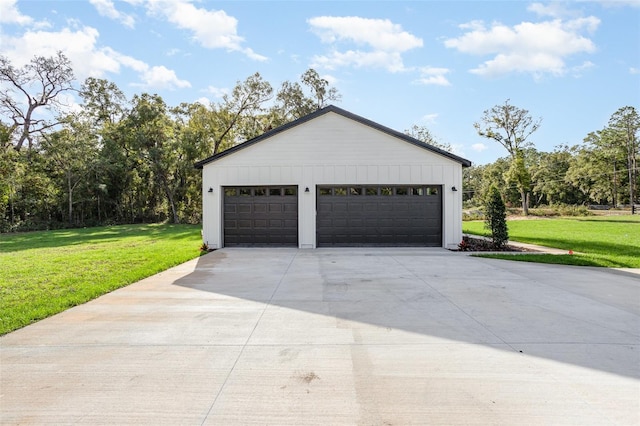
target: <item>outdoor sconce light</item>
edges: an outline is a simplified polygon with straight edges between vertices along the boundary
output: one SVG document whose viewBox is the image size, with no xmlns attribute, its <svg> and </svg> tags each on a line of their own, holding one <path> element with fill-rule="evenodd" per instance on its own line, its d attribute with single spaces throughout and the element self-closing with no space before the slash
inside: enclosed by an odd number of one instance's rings
<svg viewBox="0 0 640 426">
<path fill-rule="evenodd" d="M 213 189 L 211 186 L 208 190 L 209 193 L 213 193 Z"/>
<path fill-rule="evenodd" d="M 309 193 L 310 191 L 309 187 L 306 187 L 305 189 L 305 193 Z"/>
<path fill-rule="evenodd" d="M 456 187 L 454 186 L 453 185 L 451 189 L 453 193 L 454 192 L 457 192 L 458 191 Z"/>
</svg>

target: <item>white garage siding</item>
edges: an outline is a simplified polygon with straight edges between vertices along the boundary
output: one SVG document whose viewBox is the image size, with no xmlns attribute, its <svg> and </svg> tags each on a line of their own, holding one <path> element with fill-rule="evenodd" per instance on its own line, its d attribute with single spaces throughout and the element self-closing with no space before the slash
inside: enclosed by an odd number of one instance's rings
<svg viewBox="0 0 640 426">
<path fill-rule="evenodd" d="M 333 107 L 329 111 L 229 154 L 217 157 L 212 161 L 203 160 L 203 240 L 212 248 L 220 248 L 223 244 L 223 225 L 222 216 L 223 186 L 254 186 L 293 185 L 298 187 L 298 240 L 300 248 L 316 248 L 316 185 L 443 185 L 443 247 L 456 248 L 462 237 L 462 163 L 455 159 L 426 149 L 341 114 L 342 110 Z M 459 191 L 451 191 L 454 185 Z"/>
</svg>

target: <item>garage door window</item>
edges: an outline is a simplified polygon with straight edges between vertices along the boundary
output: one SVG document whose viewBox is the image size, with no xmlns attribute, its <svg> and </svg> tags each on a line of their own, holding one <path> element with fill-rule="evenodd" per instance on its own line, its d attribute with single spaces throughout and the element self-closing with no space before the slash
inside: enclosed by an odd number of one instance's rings
<svg viewBox="0 0 640 426">
<path fill-rule="evenodd" d="M 406 196 L 435 196 L 439 195 L 439 186 L 399 187 L 389 187 L 368 186 L 364 187 L 318 187 L 318 196 Z M 286 189 L 284 195 L 295 195 L 296 189 Z M 271 195 L 280 195 L 279 189 L 271 189 Z"/>
</svg>

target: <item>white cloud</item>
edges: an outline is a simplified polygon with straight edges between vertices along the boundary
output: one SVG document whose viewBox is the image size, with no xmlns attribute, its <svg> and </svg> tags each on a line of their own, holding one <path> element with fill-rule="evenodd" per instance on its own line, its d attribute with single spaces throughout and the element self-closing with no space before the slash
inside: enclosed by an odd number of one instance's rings
<svg viewBox="0 0 640 426">
<path fill-rule="evenodd" d="M 296 54 L 291 54 L 290 57 L 291 61 L 297 64 L 300 63 L 300 56 Z"/>
<path fill-rule="evenodd" d="M 601 0 L 597 2 L 606 7 L 625 7 L 627 6 L 636 8 L 640 8 L 640 2 L 637 0 Z"/>
<path fill-rule="evenodd" d="M 558 18 L 572 16 L 576 16 L 577 12 L 567 9 L 564 4 L 557 2 L 553 2 L 545 5 L 541 3 L 534 3 L 530 4 L 527 8 L 528 11 L 535 13 L 539 16 L 548 16 L 554 18 Z"/>
<path fill-rule="evenodd" d="M 221 98 L 226 94 L 230 92 L 228 88 L 219 88 L 212 86 L 208 86 L 205 92 L 210 94 L 214 96 L 216 98 Z"/>
<path fill-rule="evenodd" d="M 123 68 L 128 68 L 138 73 L 141 81 L 137 86 L 159 89 L 190 87 L 190 83 L 177 77 L 174 71 L 162 66 L 151 66 L 144 62 L 129 56 L 120 53 L 108 47 L 97 47 L 99 32 L 94 28 L 86 26 L 75 30 L 65 28 L 58 32 L 46 31 L 27 31 L 19 37 L 4 36 L 3 41 L 4 53 L 14 65 L 19 67 L 25 65 L 35 56 L 53 56 L 63 45 L 65 54 L 71 62 L 76 78 L 81 81 L 90 76 L 100 78 L 109 73 L 120 73 Z"/>
<path fill-rule="evenodd" d="M 205 48 L 214 49 L 222 48 L 243 53 L 250 58 L 259 61 L 268 60 L 265 56 L 257 54 L 250 48 L 241 46 L 245 39 L 237 34 L 237 19 L 228 15 L 222 10 L 209 10 L 197 7 L 187 1 L 163 0 L 157 0 L 146 3 L 150 13 L 163 17 L 168 21 L 181 29 L 192 31 L 194 40 Z"/>
<path fill-rule="evenodd" d="M 96 49 L 96 44 L 99 34 L 95 28 L 89 27 L 85 27 L 75 30 L 65 28 L 58 32 L 48 31 L 26 31 L 20 37 L 3 36 L 3 50 L 15 66 L 22 66 L 26 64 L 35 56 L 50 56 L 59 50 L 60 46 L 64 46 L 64 54 L 71 60 L 76 77 L 83 78 L 89 76 L 99 76 L 105 71 L 113 71 L 117 70 L 117 65 L 113 60 L 106 57 L 104 53 Z"/>
<path fill-rule="evenodd" d="M 23 25 L 29 25 L 33 23 L 33 20 L 30 16 L 24 15 L 20 12 L 16 6 L 16 0 L 0 0 L 0 23 L 14 24 Z"/>
<path fill-rule="evenodd" d="M 211 104 L 212 103 L 210 99 L 206 97 L 201 97 L 197 99 L 196 98 L 195 103 L 199 103 L 204 106 L 208 109 L 210 108 Z"/>
<path fill-rule="evenodd" d="M 134 18 L 130 15 L 121 12 L 116 9 L 113 1 L 109 0 L 90 0 L 90 2 L 96 9 L 101 16 L 104 16 L 117 21 L 130 28 L 132 28 L 135 26 L 135 22 Z"/>
<path fill-rule="evenodd" d="M 311 66 L 333 70 L 338 68 L 351 66 L 355 68 L 385 68 L 391 72 L 397 72 L 405 70 L 400 53 L 396 52 L 374 51 L 369 52 L 349 50 L 350 51 L 340 52 L 335 51 L 328 55 L 317 55 L 312 58 Z"/>
<path fill-rule="evenodd" d="M 451 84 L 448 80 L 445 75 L 451 71 L 446 68 L 424 67 L 420 69 L 421 76 L 416 81 L 416 83 L 427 85 L 431 85 L 450 86 Z"/>
<path fill-rule="evenodd" d="M 430 124 L 435 124 L 436 122 L 436 120 L 439 115 L 438 113 L 429 113 L 431 114 L 427 114 L 422 117 L 422 121 L 423 121 Z"/>
<path fill-rule="evenodd" d="M 581 33 L 593 33 L 601 23 L 598 18 L 591 16 L 564 21 L 560 19 L 536 23 L 526 22 L 510 27 L 500 23 L 494 23 L 488 28 L 478 21 L 460 26 L 466 33 L 459 37 L 445 40 L 445 46 L 468 54 L 493 57 L 469 72 L 485 76 L 496 76 L 514 72 L 530 73 L 536 76 L 546 73 L 561 75 L 567 71 L 566 59 L 573 55 L 581 53 L 591 53 L 596 50 L 595 43 Z"/>
<path fill-rule="evenodd" d="M 152 67 L 148 67 L 142 72 L 142 76 L 144 83 L 139 84 L 139 86 L 157 89 L 162 89 L 187 88 L 192 86 L 188 81 L 179 79 L 173 70 L 168 69 L 164 66 L 154 66 Z"/>
<path fill-rule="evenodd" d="M 31 17 L 20 12 L 16 4 L 18 0 L 0 0 L 0 24 L 16 24 L 22 26 L 26 26 L 33 29 L 42 29 L 51 27 L 51 24 L 47 20 L 40 21 L 36 21 Z M 2 45 L 1 39 L 0 41 L 0 45 Z"/>
<path fill-rule="evenodd" d="M 327 81 L 331 86 L 335 86 L 339 81 L 339 79 L 332 75 L 328 74 L 325 74 L 321 75 L 321 78 Z"/>
<path fill-rule="evenodd" d="M 476 143 L 471 146 L 471 147 L 473 151 L 480 152 L 484 151 L 489 148 L 483 143 Z"/>
<path fill-rule="evenodd" d="M 629 70 L 630 74 L 640 74 L 640 68 L 630 67 Z"/>
<path fill-rule="evenodd" d="M 583 71 L 593 68 L 595 66 L 593 62 L 590 61 L 586 61 L 581 64 L 573 67 L 572 67 L 571 71 L 574 76 L 578 77 L 582 76 Z"/>
<path fill-rule="evenodd" d="M 332 51 L 327 55 L 320 55 L 314 56 L 312 66 L 319 66 L 329 69 L 352 66 L 356 68 L 366 67 L 371 68 L 384 68 L 391 72 L 397 72 L 405 70 L 401 54 L 406 51 L 423 46 L 423 40 L 403 30 L 401 26 L 385 19 L 371 19 L 352 16 L 344 17 L 321 16 L 308 19 L 311 29 L 320 39 L 324 43 L 332 45 Z M 340 52 L 336 47 L 341 43 L 354 44 L 357 48 Z"/>
<path fill-rule="evenodd" d="M 465 23 L 458 25 L 459 28 L 465 30 L 473 30 L 471 31 L 478 30 L 484 30 L 485 26 L 484 21 L 480 20 L 474 20 L 467 23 Z"/>
<path fill-rule="evenodd" d="M 112 58 L 118 63 L 118 69 L 114 72 L 120 72 L 119 65 L 129 68 L 139 73 L 143 73 L 149 69 L 149 65 L 144 62 L 127 55 L 122 54 L 110 48 L 105 48 L 104 50 L 108 57 Z"/>
<path fill-rule="evenodd" d="M 346 40 L 361 44 L 369 45 L 377 50 L 392 51 L 406 51 L 423 45 L 422 40 L 403 30 L 401 26 L 385 19 L 370 19 L 358 17 L 338 17 L 322 16 L 309 19 L 308 21 L 315 33 L 326 43 L 333 43 L 340 40 Z"/>
</svg>

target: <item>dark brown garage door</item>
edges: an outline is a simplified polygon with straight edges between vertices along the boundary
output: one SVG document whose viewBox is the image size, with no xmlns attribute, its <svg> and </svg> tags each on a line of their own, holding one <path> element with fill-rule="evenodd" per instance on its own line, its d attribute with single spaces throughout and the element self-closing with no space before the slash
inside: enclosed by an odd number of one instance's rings
<svg viewBox="0 0 640 426">
<path fill-rule="evenodd" d="M 317 191 L 317 246 L 442 246 L 442 203 L 441 186 L 318 186 Z"/>
<path fill-rule="evenodd" d="M 224 187 L 224 246 L 298 246 L 298 203 L 297 186 L 266 186 L 264 187 Z"/>
</svg>

